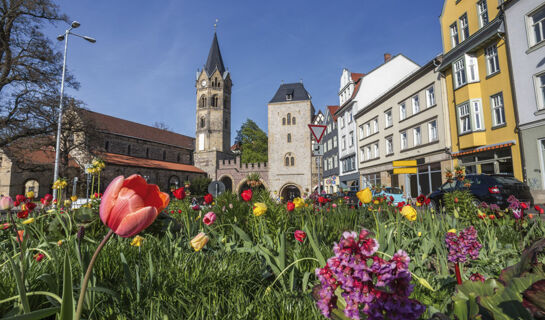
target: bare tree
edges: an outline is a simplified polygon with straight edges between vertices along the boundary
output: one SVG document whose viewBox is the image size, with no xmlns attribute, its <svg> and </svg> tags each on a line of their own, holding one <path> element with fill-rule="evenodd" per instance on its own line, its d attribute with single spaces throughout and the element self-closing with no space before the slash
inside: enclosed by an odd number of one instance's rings
<svg viewBox="0 0 545 320">
<path fill-rule="evenodd" d="M 164 130 L 171 131 L 170 127 L 165 123 L 163 122 L 156 122 L 158 121 L 154 122 L 153 127 Z"/>
<path fill-rule="evenodd" d="M 69 18 L 59 12 L 59 7 L 51 0 L 0 0 L 0 149 L 19 139 L 40 135 L 54 135 L 59 99 L 60 80 L 62 71 L 62 54 L 54 49 L 52 41 L 45 36 L 41 30 L 45 23 L 67 22 Z M 77 89 L 79 85 L 69 73 L 66 77 L 66 85 Z"/>
</svg>

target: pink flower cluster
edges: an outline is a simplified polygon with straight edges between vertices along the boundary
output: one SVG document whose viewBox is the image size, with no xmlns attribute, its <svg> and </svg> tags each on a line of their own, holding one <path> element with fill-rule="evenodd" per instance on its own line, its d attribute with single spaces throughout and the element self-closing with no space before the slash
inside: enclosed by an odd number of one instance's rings
<svg viewBox="0 0 545 320">
<path fill-rule="evenodd" d="M 339 242 L 335 244 L 333 248 L 335 255 L 329 259 L 325 267 L 316 269 L 316 274 L 321 283 L 317 305 L 324 316 L 329 317 L 333 308 L 336 308 L 337 298 L 335 291 L 339 286 L 342 290 L 342 296 L 346 302 L 345 315 L 352 319 L 359 319 L 363 313 L 371 320 L 388 318 L 389 319 L 418 319 L 425 310 L 425 306 L 416 300 L 408 298 L 414 288 L 410 283 L 412 277 L 408 269 L 410 259 L 404 251 L 400 250 L 389 260 L 385 260 L 375 255 L 379 245 L 376 239 L 369 237 L 369 231 L 363 228 L 359 234 L 355 232 L 344 232 Z"/>
<path fill-rule="evenodd" d="M 477 239 L 477 233 L 476 229 L 472 226 L 462 230 L 458 236 L 455 232 L 449 232 L 446 234 L 445 241 L 449 252 L 448 255 L 448 261 L 455 263 L 463 263 L 467 261 L 467 256 L 474 260 L 479 256 L 479 251 L 482 246 Z"/>
</svg>

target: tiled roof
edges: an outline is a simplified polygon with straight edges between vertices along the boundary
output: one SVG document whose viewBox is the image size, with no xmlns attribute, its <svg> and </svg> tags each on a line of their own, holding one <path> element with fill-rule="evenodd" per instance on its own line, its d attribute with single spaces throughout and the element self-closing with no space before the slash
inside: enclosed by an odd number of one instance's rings
<svg viewBox="0 0 545 320">
<path fill-rule="evenodd" d="M 107 163 L 116 164 L 126 166 L 140 167 L 149 168 L 170 170 L 200 173 L 205 173 L 204 171 L 192 165 L 176 163 L 169 162 L 149 159 L 139 158 L 124 155 L 109 153 L 103 153 L 99 156 Z"/>
<path fill-rule="evenodd" d="M 351 77 L 354 82 L 356 82 L 361 78 L 366 75 L 364 74 L 366 73 L 351 73 Z"/>
<path fill-rule="evenodd" d="M 34 145 L 29 145 L 27 149 L 24 145 L 5 147 L 6 154 L 13 160 L 21 165 L 49 165 L 54 166 L 55 160 L 55 151 L 53 147 L 49 146 L 41 147 L 37 149 L 33 149 Z M 79 167 L 75 160 L 69 155 L 68 164 L 69 167 Z"/>
<path fill-rule="evenodd" d="M 338 121 L 337 120 L 337 115 L 336 117 L 335 113 L 339 108 L 339 106 L 327 106 L 328 109 L 330 114 L 331 114 L 334 122 Z"/>
<path fill-rule="evenodd" d="M 290 83 L 286 84 L 282 84 L 277 91 L 274 96 L 269 103 L 283 102 L 290 101 L 295 101 L 310 100 L 310 96 L 304 87 L 302 83 Z M 287 95 L 291 95 L 291 99 L 287 100 Z"/>
<path fill-rule="evenodd" d="M 194 138 L 169 131 L 118 118 L 84 109 L 80 109 L 84 117 L 94 122 L 94 125 L 101 131 L 140 139 L 150 141 L 171 145 L 192 150 L 194 149 Z"/>
</svg>

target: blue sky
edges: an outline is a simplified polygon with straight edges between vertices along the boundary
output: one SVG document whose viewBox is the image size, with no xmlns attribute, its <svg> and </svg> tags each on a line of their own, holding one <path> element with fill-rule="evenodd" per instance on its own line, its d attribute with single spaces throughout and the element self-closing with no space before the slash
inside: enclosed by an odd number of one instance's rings
<svg viewBox="0 0 545 320">
<path fill-rule="evenodd" d="M 68 67 L 81 84 L 80 90 L 67 92 L 84 101 L 91 110 L 149 125 L 162 121 L 175 132 L 195 136 L 195 76 L 197 69 L 203 69 L 213 36 L 215 18 L 219 19 L 217 32 L 224 63 L 231 73 L 234 85 L 232 95 L 232 138 L 247 117 L 253 120 L 267 132 L 267 104 L 281 83 L 302 81 L 312 97 L 315 108 L 323 110 L 326 105 L 338 104 L 339 78 L 344 67 L 354 72 L 367 72 L 382 63 L 384 53 L 402 53 L 420 65 L 424 64 L 442 51 L 439 21 L 443 1 L 433 0 L 408 1 L 404 0 L 382 1 L 363 0 L 353 1 L 305 1 L 301 0 L 249 1 L 182 1 L 178 0 L 144 1 L 124 0 L 108 1 L 58 0 L 62 11 L 81 23 L 81 27 L 73 31 L 98 39 L 94 45 L 75 37 L 69 38 Z M 52 38 L 66 30 L 66 25 L 58 24 L 47 28 L 46 33 Z M 57 46 L 61 51 L 63 43 L 58 41 Z"/>
</svg>

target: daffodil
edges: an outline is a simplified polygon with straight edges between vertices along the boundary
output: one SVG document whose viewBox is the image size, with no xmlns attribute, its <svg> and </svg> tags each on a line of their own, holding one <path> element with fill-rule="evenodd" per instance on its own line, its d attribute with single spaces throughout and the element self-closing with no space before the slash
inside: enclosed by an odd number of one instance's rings
<svg viewBox="0 0 545 320">
<path fill-rule="evenodd" d="M 366 188 L 366 189 L 358 191 L 356 194 L 356 195 L 360 201 L 364 204 L 367 204 L 371 202 L 372 200 L 372 193 L 370 189 L 368 188 Z"/>
<path fill-rule="evenodd" d="M 446 232 L 449 233 L 456 233 L 457 231 L 457 230 L 453 228 L 454 229 L 450 229 Z"/>
<path fill-rule="evenodd" d="M 407 220 L 411 221 L 415 221 L 417 216 L 417 212 L 416 211 L 412 206 L 408 205 L 407 205 L 402 208 L 401 213 Z"/>
<path fill-rule="evenodd" d="M 423 236 L 422 235 L 422 232 L 418 232 L 417 235 L 419 237 Z"/>
<path fill-rule="evenodd" d="M 70 198 L 72 202 L 74 202 L 78 200 L 78 197 L 76 195 L 72 195 Z"/>
<path fill-rule="evenodd" d="M 134 237 L 130 244 L 132 246 L 140 247 L 144 239 L 144 238 L 138 235 Z"/>
<path fill-rule="evenodd" d="M 258 202 L 256 203 L 254 203 L 253 212 L 254 215 L 256 216 L 260 216 L 266 213 L 267 209 L 267 208 L 266 204 Z"/>
<path fill-rule="evenodd" d="M 296 198 L 294 198 L 292 202 L 294 203 L 295 207 L 296 208 L 300 208 L 304 206 L 305 202 L 302 198 L 298 197 Z"/>
<path fill-rule="evenodd" d="M 25 220 L 21 223 L 25 225 L 30 224 L 34 222 L 35 222 L 35 218 L 29 218 Z"/>
</svg>

